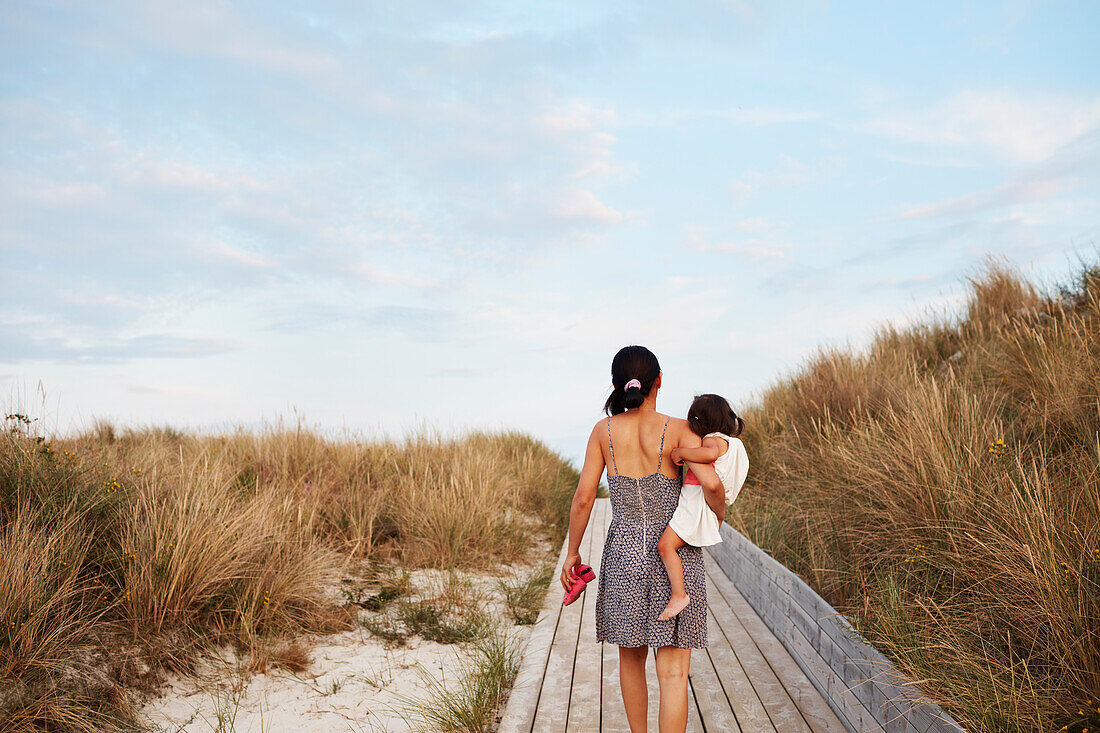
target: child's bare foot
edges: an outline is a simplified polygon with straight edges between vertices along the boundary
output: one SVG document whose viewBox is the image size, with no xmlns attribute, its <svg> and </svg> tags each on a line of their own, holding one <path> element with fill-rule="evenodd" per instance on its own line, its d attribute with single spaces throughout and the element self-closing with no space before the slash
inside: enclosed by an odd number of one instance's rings
<svg viewBox="0 0 1100 733">
<path fill-rule="evenodd" d="M 659 615 L 658 620 L 662 621 L 671 619 L 686 608 L 690 602 L 690 596 L 685 595 L 681 598 L 672 598 L 662 613 Z"/>
</svg>

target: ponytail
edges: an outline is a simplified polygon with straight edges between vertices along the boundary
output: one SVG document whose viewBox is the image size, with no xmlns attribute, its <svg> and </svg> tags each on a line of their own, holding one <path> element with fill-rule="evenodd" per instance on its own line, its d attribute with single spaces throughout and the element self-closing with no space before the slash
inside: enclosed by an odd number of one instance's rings
<svg viewBox="0 0 1100 733">
<path fill-rule="evenodd" d="M 659 363 L 655 355 L 646 347 L 633 345 L 624 347 L 617 352 L 612 363 L 612 384 L 613 390 L 605 402 L 604 410 L 607 415 L 616 415 L 641 405 L 650 393 L 660 373 Z"/>
</svg>

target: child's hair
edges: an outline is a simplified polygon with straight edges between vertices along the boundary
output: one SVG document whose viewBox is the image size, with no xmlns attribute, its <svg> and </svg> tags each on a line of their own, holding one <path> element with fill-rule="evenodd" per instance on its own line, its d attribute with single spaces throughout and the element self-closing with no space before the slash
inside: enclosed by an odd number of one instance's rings
<svg viewBox="0 0 1100 733">
<path fill-rule="evenodd" d="M 716 394 L 702 394 L 695 397 L 688 413 L 687 419 L 690 429 L 700 437 L 716 432 L 722 433 L 731 437 L 737 437 L 743 431 L 744 421 L 733 410 L 726 399 Z"/>
</svg>

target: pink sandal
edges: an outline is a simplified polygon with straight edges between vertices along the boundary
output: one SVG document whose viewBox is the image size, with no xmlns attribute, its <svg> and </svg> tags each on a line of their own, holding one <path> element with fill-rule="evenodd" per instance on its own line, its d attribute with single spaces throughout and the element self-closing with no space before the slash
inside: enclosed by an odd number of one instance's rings
<svg viewBox="0 0 1100 733">
<path fill-rule="evenodd" d="M 596 576 L 593 570 L 590 566 L 584 564 L 580 564 L 573 570 L 574 582 L 570 589 L 566 594 L 563 601 L 563 605 L 569 605 L 578 599 L 585 589 L 587 585 L 595 580 Z"/>
</svg>

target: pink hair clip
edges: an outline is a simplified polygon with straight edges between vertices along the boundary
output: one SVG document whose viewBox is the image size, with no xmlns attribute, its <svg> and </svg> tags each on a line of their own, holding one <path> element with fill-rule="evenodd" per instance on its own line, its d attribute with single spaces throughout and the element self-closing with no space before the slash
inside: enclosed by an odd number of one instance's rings
<svg viewBox="0 0 1100 733">
<path fill-rule="evenodd" d="M 626 383 L 623 388 L 624 392 L 632 387 L 637 387 L 640 391 L 642 384 L 638 379 L 632 379 Z"/>
</svg>

